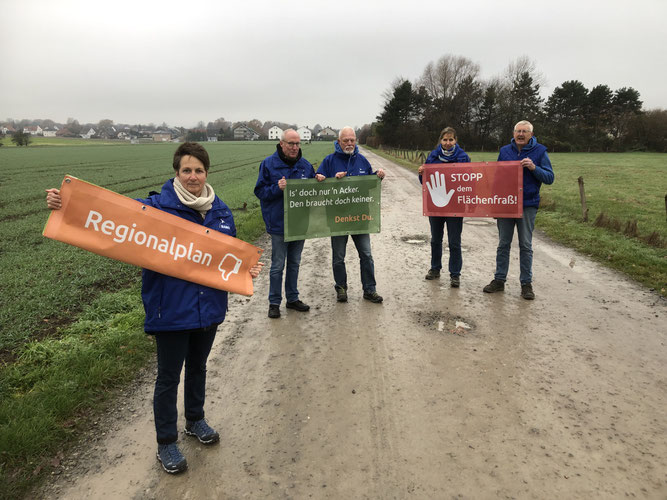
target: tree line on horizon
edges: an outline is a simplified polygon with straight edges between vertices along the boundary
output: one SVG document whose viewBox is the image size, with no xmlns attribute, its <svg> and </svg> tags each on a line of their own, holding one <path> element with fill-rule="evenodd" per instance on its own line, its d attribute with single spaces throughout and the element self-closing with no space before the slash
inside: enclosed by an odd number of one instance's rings
<svg viewBox="0 0 667 500">
<path fill-rule="evenodd" d="M 510 141 L 514 123 L 526 119 L 533 124 L 537 138 L 552 151 L 618 151 L 637 150 L 667 152 L 667 110 L 643 110 L 639 92 L 630 86 L 614 90 L 602 83 L 588 90 L 579 80 L 564 81 L 545 101 L 539 93 L 544 79 L 530 58 L 522 57 L 511 63 L 502 75 L 486 81 L 480 78 L 480 66 L 465 57 L 446 55 L 426 66 L 421 76 L 412 82 L 404 78 L 397 78 L 385 93 L 383 109 L 376 122 L 361 131 L 361 141 L 373 146 L 381 145 L 409 149 L 428 149 L 434 147 L 440 132 L 446 125 L 456 128 L 459 143 L 468 150 L 495 150 Z"/>
<path fill-rule="evenodd" d="M 101 139 L 115 139 L 118 132 L 124 131 L 134 138 L 149 137 L 152 133 L 160 131 L 170 132 L 175 136 L 191 141 L 207 141 L 211 136 L 221 141 L 234 139 L 234 129 L 241 125 L 248 126 L 259 134 L 261 139 L 268 139 L 268 132 L 271 127 L 277 126 L 284 130 L 288 128 L 298 129 L 298 125 L 277 121 L 267 121 L 263 122 L 257 119 L 233 122 L 226 120 L 222 117 L 207 123 L 200 121 L 194 127 L 190 128 L 179 126 L 173 127 L 164 122 L 158 125 L 152 123 L 146 124 L 131 124 L 115 123 L 110 119 L 103 119 L 95 123 L 80 123 L 77 119 L 69 117 L 65 124 L 58 123 L 50 119 L 26 119 L 16 120 L 9 118 L 0 123 L 0 126 L 11 126 L 13 130 L 7 134 L 17 146 L 28 146 L 32 141 L 32 135 L 27 132 L 23 132 L 24 128 L 37 125 L 43 128 L 58 127 L 59 131 L 58 136 L 70 138 L 80 137 L 80 134 L 92 128 L 97 132 L 94 138 Z M 318 123 L 309 130 L 315 135 L 325 128 Z M 0 147 L 3 136 L 0 130 Z"/>
</svg>

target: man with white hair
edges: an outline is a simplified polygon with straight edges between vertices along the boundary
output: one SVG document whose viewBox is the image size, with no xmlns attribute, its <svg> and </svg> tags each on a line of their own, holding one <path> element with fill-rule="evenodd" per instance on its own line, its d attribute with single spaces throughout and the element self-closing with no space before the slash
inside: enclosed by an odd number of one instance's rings
<svg viewBox="0 0 667 500">
<path fill-rule="evenodd" d="M 322 181 L 328 177 L 334 177 L 339 180 L 346 176 L 369 175 L 377 175 L 381 180 L 386 175 L 382 168 L 375 172 L 366 158 L 360 154 L 356 142 L 356 132 L 350 127 L 344 127 L 339 133 L 338 141 L 335 142 L 335 152 L 327 156 L 320 165 L 315 176 L 318 181 Z M 360 258 L 360 266 L 363 291 L 363 298 L 374 303 L 381 303 L 384 299 L 376 292 L 376 283 L 374 273 L 374 263 L 371 251 L 370 234 L 354 234 L 352 238 Z M 347 275 L 345 265 L 346 248 L 349 235 L 331 236 L 333 271 L 338 302 L 347 302 Z"/>
<path fill-rule="evenodd" d="M 530 122 L 523 120 L 515 125 L 511 143 L 501 148 L 498 157 L 498 161 L 515 161 L 519 160 L 523 169 L 523 218 L 497 218 L 497 224 L 499 235 L 499 244 L 497 249 L 495 277 L 490 283 L 482 289 L 485 293 L 503 292 L 509 266 L 510 251 L 515 225 L 518 235 L 520 254 L 520 272 L 521 296 L 527 300 L 533 300 L 535 296 L 532 286 L 532 236 L 536 214 L 539 206 L 540 197 L 539 193 L 541 184 L 552 184 L 554 180 L 554 175 L 551 163 L 545 146 L 538 143 L 533 134 L 533 127 Z"/>
<path fill-rule="evenodd" d="M 287 179 L 305 179 L 314 177 L 314 167 L 302 156 L 300 136 L 294 129 L 287 129 L 283 133 L 274 153 L 262 161 L 254 193 L 259 198 L 263 217 L 267 231 L 270 235 L 272 250 L 271 259 L 268 318 L 279 318 L 282 299 L 282 281 L 283 271 L 287 263 L 285 282 L 286 307 L 301 312 L 306 312 L 311 308 L 299 299 L 297 284 L 301 255 L 304 245 L 304 240 L 285 242 L 284 237 L 284 218 L 283 197 Z"/>
</svg>

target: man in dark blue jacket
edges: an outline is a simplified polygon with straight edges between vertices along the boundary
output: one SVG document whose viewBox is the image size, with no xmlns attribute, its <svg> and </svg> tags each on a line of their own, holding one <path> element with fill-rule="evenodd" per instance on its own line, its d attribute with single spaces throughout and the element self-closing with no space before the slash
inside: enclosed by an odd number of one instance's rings
<svg viewBox="0 0 667 500">
<path fill-rule="evenodd" d="M 314 170 L 312 165 L 302 157 L 299 134 L 292 129 L 287 129 L 282 135 L 275 153 L 263 160 L 260 166 L 258 179 L 254 191 L 260 201 L 262 213 L 266 228 L 271 237 L 272 250 L 270 274 L 269 305 L 268 317 L 279 318 L 282 299 L 282 275 L 287 260 L 287 267 L 285 281 L 286 308 L 304 312 L 311 308 L 299 299 L 299 293 L 297 287 L 298 275 L 304 240 L 284 242 L 284 213 L 283 202 L 286 179 L 305 179 L 314 177 Z"/>
<path fill-rule="evenodd" d="M 376 174 L 381 180 L 385 175 L 383 170 L 379 169 L 375 173 L 366 158 L 359 153 L 356 143 L 356 132 L 350 127 L 344 127 L 339 133 L 339 139 L 335 143 L 335 152 L 324 159 L 317 171 L 316 180 L 321 181 L 328 177 L 340 179 L 346 176 L 367 175 Z M 381 303 L 384 299 L 377 293 L 374 272 L 374 262 L 372 256 L 369 234 L 355 234 L 352 238 L 359 254 L 362 285 L 363 289 L 363 298 L 374 303 Z M 349 235 L 331 236 L 333 271 L 338 302 L 347 302 L 347 277 L 345 265 L 346 248 Z"/>
<path fill-rule="evenodd" d="M 539 206 L 539 192 L 542 183 L 549 184 L 554 183 L 554 175 L 551 163 L 545 146 L 538 143 L 533 134 L 533 125 L 527 121 L 520 121 L 515 125 L 511 144 L 502 147 L 499 153 L 498 161 L 520 161 L 523 168 L 523 218 L 497 218 L 497 224 L 499 235 L 499 244 L 497 249 L 495 277 L 490 284 L 484 287 L 483 292 L 490 293 L 503 291 L 509 266 L 510 250 L 514 231 L 516 225 L 519 240 L 520 256 L 520 272 L 521 296 L 528 301 L 535 298 L 532 286 L 532 236 L 536 214 Z"/>
</svg>

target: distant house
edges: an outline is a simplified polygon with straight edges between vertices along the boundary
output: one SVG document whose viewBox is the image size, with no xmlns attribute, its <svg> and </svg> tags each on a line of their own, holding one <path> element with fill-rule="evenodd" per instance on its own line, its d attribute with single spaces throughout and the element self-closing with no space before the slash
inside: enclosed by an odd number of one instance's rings
<svg viewBox="0 0 667 500">
<path fill-rule="evenodd" d="M 84 139 L 89 139 L 94 136 L 96 135 L 96 131 L 91 127 L 87 132 L 79 134 Z"/>
<path fill-rule="evenodd" d="M 171 133 L 166 132 L 162 131 L 157 131 L 152 134 L 152 140 L 156 142 L 167 142 L 171 141 L 172 137 Z"/>
<path fill-rule="evenodd" d="M 128 132 L 124 131 L 120 131 L 117 136 L 118 139 L 127 140 L 131 139 L 130 138 L 130 134 Z"/>
<path fill-rule="evenodd" d="M 207 136 L 207 142 L 218 142 L 218 140 L 217 136 L 209 136 L 211 135 Z"/>
<path fill-rule="evenodd" d="M 260 136 L 259 134 L 249 127 L 245 125 L 241 125 L 236 128 L 233 131 L 234 136 L 234 140 L 258 140 Z"/>
<path fill-rule="evenodd" d="M 23 131 L 24 133 L 28 133 L 35 136 L 38 135 L 42 135 L 43 133 L 43 129 L 38 125 L 36 126 L 32 126 L 24 127 Z"/>
<path fill-rule="evenodd" d="M 312 133 L 310 129 L 306 127 L 300 127 L 297 129 L 297 133 L 298 133 L 301 140 L 302 141 L 311 141 L 312 137 Z"/>
<path fill-rule="evenodd" d="M 0 126 L 0 133 L 2 133 L 4 135 L 9 134 L 13 134 L 15 131 L 14 127 L 10 125 L 2 125 L 4 126 Z"/>
<path fill-rule="evenodd" d="M 277 126 L 272 126 L 268 131 L 268 139 L 271 140 L 279 140 L 284 132 L 281 128 Z"/>
<path fill-rule="evenodd" d="M 325 127 L 317 134 L 317 138 L 321 140 L 333 140 L 337 139 L 337 137 L 338 133 L 333 129 L 329 127 Z"/>
<path fill-rule="evenodd" d="M 54 128 L 48 127 L 44 129 L 43 130 L 43 136 L 46 137 L 56 137 L 57 132 L 58 132 L 57 128 Z"/>
</svg>

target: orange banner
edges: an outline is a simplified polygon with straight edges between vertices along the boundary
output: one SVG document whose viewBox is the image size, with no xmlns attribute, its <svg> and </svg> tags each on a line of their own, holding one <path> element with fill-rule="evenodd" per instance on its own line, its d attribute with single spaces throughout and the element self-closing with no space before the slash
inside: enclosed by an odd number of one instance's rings
<svg viewBox="0 0 667 500">
<path fill-rule="evenodd" d="M 140 202 L 67 175 L 61 185 L 62 208 L 51 212 L 43 233 L 46 237 L 67 243 L 98 254 L 178 278 L 210 287 L 244 295 L 253 295 L 253 282 L 248 270 L 257 263 L 262 253 L 261 249 L 236 238 L 146 205 Z"/>
</svg>

